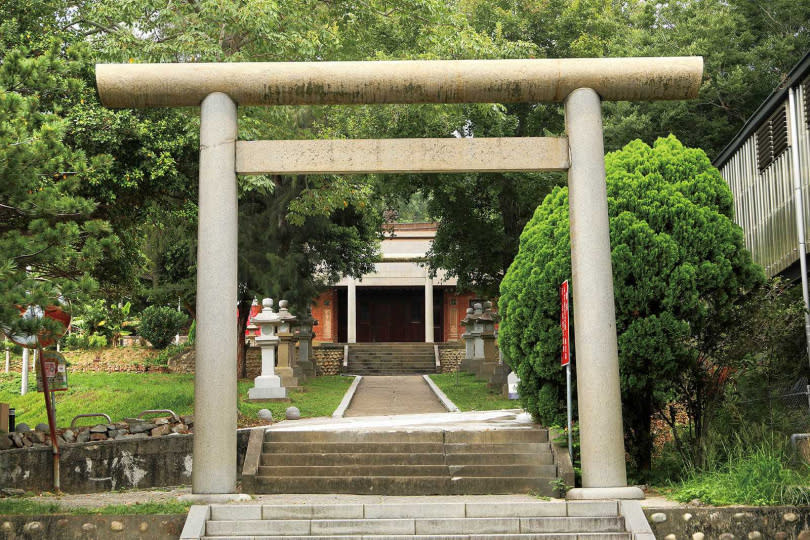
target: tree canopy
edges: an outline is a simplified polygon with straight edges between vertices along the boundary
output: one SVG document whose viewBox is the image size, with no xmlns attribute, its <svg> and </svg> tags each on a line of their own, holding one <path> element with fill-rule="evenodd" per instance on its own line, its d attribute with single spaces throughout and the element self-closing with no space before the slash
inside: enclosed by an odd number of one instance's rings
<svg viewBox="0 0 810 540">
<path fill-rule="evenodd" d="M 4 82 L 6 119 L 13 143 L 31 137 L 42 126 L 50 126 L 51 146 L 39 148 L 24 182 L 36 188 L 35 175 L 68 172 L 58 190 L 69 191 L 80 219 L 67 221 L 85 229 L 78 243 L 68 230 L 59 233 L 68 254 L 85 267 L 71 269 L 71 280 L 91 276 L 106 298 L 115 301 L 130 299 L 140 308 L 147 302 L 172 303 L 180 296 L 193 315 L 194 291 L 198 119 L 192 110 L 111 111 L 100 106 L 93 88 L 95 62 L 254 61 L 621 56 L 700 54 L 706 59 L 706 73 L 699 100 L 675 103 L 606 103 L 603 108 L 607 149 L 616 149 L 637 136 L 647 143 L 670 133 L 713 156 L 809 46 L 807 3 L 693 0 L 687 2 L 524 0 L 413 0 L 234 2 L 207 0 L 164 2 L 95 0 L 6 1 L 0 35 L 3 71 L 25 71 L 26 83 Z M 494 295 L 517 250 L 520 231 L 552 187 L 565 184 L 563 174 L 467 174 L 370 177 L 240 178 L 242 233 L 242 283 L 245 297 L 266 294 L 273 276 L 284 273 L 277 293 L 309 295 L 325 282 L 321 277 L 359 271 L 370 263 L 384 209 L 407 208 L 413 199 L 424 202 L 425 217 L 441 222 L 428 262 L 434 271 L 444 269 L 464 287 Z M 291 139 L 321 137 L 420 137 L 561 135 L 564 127 L 560 106 L 539 104 L 442 106 L 294 107 L 240 108 L 239 134 L 242 139 Z M 325 251 L 300 247 L 284 252 L 283 245 L 300 246 L 303 238 L 323 237 L 322 247 L 343 250 L 344 257 L 328 260 L 329 270 L 308 281 L 306 275 Z M 24 275 L 15 251 L 8 251 L 4 268 L 15 268 L 15 282 Z M 278 242 L 267 236 L 264 226 L 285 228 Z M 104 242 L 104 256 L 81 252 Z M 26 119 L 26 110 L 41 112 L 40 120 Z M 4 147 L 3 152 L 27 152 L 33 148 Z M 1 179 L 12 189 L 11 174 L 6 168 Z M 9 236 L 28 226 L 14 221 Z M 16 208 L 7 193 L 1 203 Z"/>
<path fill-rule="evenodd" d="M 606 156 L 612 259 L 624 417 L 630 438 L 630 451 L 639 469 L 649 470 L 652 447 L 649 422 L 654 411 L 678 397 L 678 381 L 701 371 L 700 365 L 710 361 L 725 328 L 734 315 L 733 305 L 764 280 L 761 268 L 753 264 L 743 242 L 742 230 L 732 221 L 732 202 L 730 190 L 702 150 L 686 148 L 672 135 L 649 146 L 638 140 Z M 558 366 L 561 346 L 559 285 L 571 275 L 567 188 L 558 187 L 547 197 L 521 235 L 519 252 L 501 284 L 500 312 L 502 319 L 499 340 L 503 351 L 521 378 L 521 397 L 529 412 L 549 424 L 561 419 L 565 377 Z"/>
</svg>

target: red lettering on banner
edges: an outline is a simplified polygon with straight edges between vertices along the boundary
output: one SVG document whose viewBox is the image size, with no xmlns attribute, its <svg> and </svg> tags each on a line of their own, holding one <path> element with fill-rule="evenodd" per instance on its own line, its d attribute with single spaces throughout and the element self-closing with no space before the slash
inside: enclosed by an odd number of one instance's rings
<svg viewBox="0 0 810 540">
<path fill-rule="evenodd" d="M 561 312 L 562 348 L 561 363 L 562 366 L 567 366 L 570 362 L 569 321 L 569 285 L 567 280 L 560 286 Z"/>
</svg>

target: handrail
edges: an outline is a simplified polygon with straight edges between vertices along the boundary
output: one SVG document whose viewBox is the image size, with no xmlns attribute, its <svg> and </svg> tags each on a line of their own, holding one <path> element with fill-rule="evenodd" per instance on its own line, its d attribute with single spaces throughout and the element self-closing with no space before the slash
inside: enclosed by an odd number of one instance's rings
<svg viewBox="0 0 810 540">
<path fill-rule="evenodd" d="M 176 422 L 179 422 L 180 420 L 179 416 L 171 410 L 167 409 L 154 409 L 152 410 L 146 410 L 142 412 L 136 417 L 140 419 L 143 415 L 147 414 L 166 413 L 170 414 Z"/>
<path fill-rule="evenodd" d="M 87 417 L 104 417 L 107 421 L 108 424 L 111 423 L 111 417 L 104 413 L 84 413 L 86 414 L 81 414 L 74 416 L 70 424 L 71 428 L 75 427 L 76 420 L 80 418 Z"/>
</svg>

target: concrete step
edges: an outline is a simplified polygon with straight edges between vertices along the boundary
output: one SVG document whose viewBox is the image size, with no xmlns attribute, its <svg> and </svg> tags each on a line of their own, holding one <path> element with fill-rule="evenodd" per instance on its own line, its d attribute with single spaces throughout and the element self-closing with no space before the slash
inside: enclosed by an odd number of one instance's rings
<svg viewBox="0 0 810 540">
<path fill-rule="evenodd" d="M 265 442 L 320 443 L 431 443 L 442 444 L 446 438 L 443 431 L 414 430 L 410 431 L 378 430 L 368 430 L 364 431 L 356 430 L 326 431 L 295 431 L 267 430 L 265 434 Z"/>
<path fill-rule="evenodd" d="M 416 454 L 444 453 L 444 447 L 443 443 L 375 442 L 341 442 L 333 443 L 327 442 L 319 443 L 277 442 L 272 441 L 263 443 L 263 453 L 298 453 L 302 454 L 351 453 L 386 453 L 403 454 L 407 453 Z M 462 449 L 455 449 L 460 453 Z"/>
<path fill-rule="evenodd" d="M 443 454 L 417 454 L 377 453 L 338 453 L 316 454 L 311 453 L 305 454 L 274 454 L 263 454 L 260 459 L 260 466 L 284 465 L 289 466 L 341 466 L 364 465 L 372 466 L 387 465 L 442 465 L 446 463 Z M 476 456 L 472 455 L 455 457 L 453 459 Z M 486 455 L 486 462 L 491 463 L 491 457 Z M 465 464 L 457 462 L 453 464 Z"/>
<path fill-rule="evenodd" d="M 551 452 L 550 443 L 527 443 L 495 444 L 473 443 L 469 444 L 463 443 L 450 443 L 444 445 L 445 454 L 463 454 L 472 453 L 496 455 L 507 454 L 531 454 L 547 452 Z"/>
<path fill-rule="evenodd" d="M 421 429 L 378 429 L 305 431 L 301 430 L 268 430 L 255 441 L 255 449 L 247 452 L 255 456 L 246 489 L 259 493 L 331 493 L 397 495 L 434 495 L 534 493 L 547 496 L 559 495 L 553 486 L 557 472 L 546 429 L 499 428 L 471 430 Z"/>
<path fill-rule="evenodd" d="M 556 477 L 461 477 L 439 476 L 348 476 L 344 477 L 326 476 L 278 476 L 268 477 L 256 475 L 256 493 L 327 493 L 405 495 L 473 495 L 496 494 L 531 493 L 550 497 L 555 496 L 559 493 L 552 485 Z"/>
<path fill-rule="evenodd" d="M 256 492 L 269 494 L 278 493 L 297 493 L 301 494 L 314 493 L 363 494 L 408 495 L 442 495 L 453 494 L 450 476 L 399 476 L 377 477 L 370 476 L 340 477 L 297 476 L 277 477 L 263 477 L 256 475 Z"/>
<path fill-rule="evenodd" d="M 230 521 L 268 519 L 272 520 L 331 519 L 426 518 L 466 518 L 508 517 L 545 518 L 584 517 L 619 517 L 619 509 L 617 501 L 568 501 L 562 500 L 546 501 L 536 500 L 510 501 L 505 505 L 502 500 L 489 501 L 476 498 L 460 498 L 456 500 L 421 498 L 415 498 L 400 502 L 366 503 L 355 502 L 337 503 L 287 504 L 262 504 L 254 502 L 234 504 L 210 504 L 210 519 Z"/>
<path fill-rule="evenodd" d="M 475 465 L 456 465 L 448 466 L 450 473 L 453 477 L 494 477 L 498 476 L 507 477 L 533 476 L 554 478 L 557 473 L 557 466 L 553 464 L 541 465 L 505 465 L 499 464 L 495 465 L 489 464 L 483 465 L 477 464 Z"/>
<path fill-rule="evenodd" d="M 265 441 L 270 442 L 322 443 L 355 442 L 372 443 L 376 442 L 469 444 L 490 445 L 507 445 L 514 448 L 515 443 L 548 443 L 548 429 L 496 429 L 475 431 L 469 430 L 446 431 L 440 430 L 393 430 L 389 429 L 367 430 L 328 430 L 314 431 L 292 430 L 271 430 L 265 432 Z"/>
<path fill-rule="evenodd" d="M 380 535 L 372 534 L 342 535 L 237 535 L 230 534 L 222 536 L 218 535 L 206 535 L 201 538 L 211 540 L 502 540 L 633 540 L 633 533 L 623 532 L 598 532 L 594 533 L 580 532 L 560 532 L 556 533 L 519 533 L 515 534 L 503 533 L 488 534 L 484 533 L 464 534 L 391 535 L 387 534 Z"/>
<path fill-rule="evenodd" d="M 633 535 L 626 531 L 624 517 L 620 515 L 617 501 L 511 501 L 506 504 L 495 501 L 458 499 L 453 501 L 414 498 L 407 502 L 378 503 L 288 504 L 214 504 L 209 507 L 207 520 L 198 522 L 205 531 L 205 538 L 224 540 L 242 538 L 289 540 L 295 539 L 372 540 L 552 540 L 631 540 Z"/>
<path fill-rule="evenodd" d="M 457 443 L 462 443 L 469 444 L 473 443 L 486 444 L 507 444 L 511 445 L 515 443 L 543 443 L 548 442 L 549 438 L 547 429 L 537 428 L 532 429 L 503 429 L 481 430 L 474 431 L 470 430 L 465 430 L 445 431 L 445 442 L 450 444 Z"/>
<path fill-rule="evenodd" d="M 344 465 L 330 466 L 326 465 L 308 466 L 290 466 L 286 465 L 259 466 L 258 475 L 262 477 L 287 476 L 314 476 L 321 477 L 325 476 L 338 477 L 365 475 L 366 476 L 445 476 L 454 472 L 444 464 L 430 465 L 417 464 L 411 465 L 390 464 L 386 465 Z M 552 475 L 556 473 L 556 467 L 554 467 Z M 463 466 L 458 468 L 460 470 L 466 468 Z"/>
<path fill-rule="evenodd" d="M 443 535 L 473 534 L 578 533 L 583 530 L 592 533 L 605 533 L 624 532 L 624 521 L 623 517 L 565 517 L 541 518 L 521 517 L 517 518 L 501 517 L 497 518 L 419 518 L 337 519 L 285 519 L 237 520 L 209 521 L 206 526 L 206 534 L 210 536 L 243 535 L 273 535 L 280 536 L 309 535 L 314 536 L 371 534 L 382 535 Z"/>
<path fill-rule="evenodd" d="M 543 452 L 534 454 L 501 454 L 497 456 L 496 462 L 505 466 L 510 465 L 522 465 L 526 466 L 539 465 L 548 465 L 554 463 L 554 458 L 552 452 Z M 448 466 L 461 465 L 489 465 L 493 463 L 493 456 L 486 454 L 479 454 L 471 453 L 469 454 L 453 454 L 444 456 L 444 461 Z"/>
</svg>

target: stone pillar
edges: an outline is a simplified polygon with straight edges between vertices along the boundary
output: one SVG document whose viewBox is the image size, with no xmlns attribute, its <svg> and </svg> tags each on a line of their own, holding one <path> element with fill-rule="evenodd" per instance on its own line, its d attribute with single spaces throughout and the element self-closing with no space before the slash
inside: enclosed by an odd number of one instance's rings
<svg viewBox="0 0 810 540">
<path fill-rule="evenodd" d="M 253 322 L 260 330 L 260 334 L 255 337 L 255 342 L 261 348 L 262 374 L 254 379 L 255 386 L 249 390 L 248 397 L 252 400 L 286 399 L 286 389 L 282 386 L 280 377 L 275 374 L 276 347 L 279 341 L 276 330 L 280 322 L 279 318 L 272 310 L 273 303 L 272 299 L 264 298 L 262 311 L 253 318 Z"/>
<path fill-rule="evenodd" d="M 567 497 L 577 499 L 600 498 L 644 498 L 641 489 L 627 487 L 620 390 L 615 313 L 600 97 L 593 89 L 581 88 L 572 92 L 565 100 L 565 116 L 571 159 L 568 175 L 572 263 L 572 273 L 576 358 L 576 368 L 583 488 L 570 490 Z"/>
<path fill-rule="evenodd" d="M 433 343 L 435 339 L 434 332 L 434 315 L 433 292 L 433 282 L 431 277 L 428 274 L 426 277 L 424 294 L 425 302 L 425 315 L 424 319 L 425 329 L 425 343 Z"/>
<path fill-rule="evenodd" d="M 237 404 L 236 352 L 237 342 L 237 184 L 235 170 L 235 144 L 237 136 L 237 107 L 230 97 L 222 93 L 212 93 L 203 100 L 201 107 L 197 276 L 197 322 L 194 427 L 192 490 L 193 494 L 224 494 L 236 492 L 236 436 Z"/>
<path fill-rule="evenodd" d="M 347 339 L 348 343 L 356 343 L 356 326 L 357 318 L 356 295 L 356 283 L 354 278 L 350 278 L 348 283 L 347 302 Z"/>
<path fill-rule="evenodd" d="M 318 325 L 318 321 L 312 318 L 311 308 L 307 308 L 307 315 L 299 320 L 295 332 L 296 337 L 298 344 L 298 355 L 296 367 L 304 378 L 315 376 L 314 365 L 312 361 L 312 343 L 314 335 L 313 327 Z"/>
<path fill-rule="evenodd" d="M 294 388 L 299 386 L 299 382 L 293 371 L 295 360 L 295 347 L 296 339 L 294 331 L 294 326 L 297 322 L 297 318 L 288 311 L 288 302 L 282 299 L 279 303 L 279 309 L 278 316 L 280 323 L 277 334 L 279 339 L 277 372 L 280 377 L 284 386 L 288 388 Z"/>
</svg>

